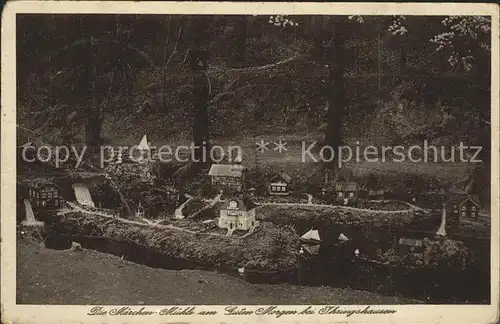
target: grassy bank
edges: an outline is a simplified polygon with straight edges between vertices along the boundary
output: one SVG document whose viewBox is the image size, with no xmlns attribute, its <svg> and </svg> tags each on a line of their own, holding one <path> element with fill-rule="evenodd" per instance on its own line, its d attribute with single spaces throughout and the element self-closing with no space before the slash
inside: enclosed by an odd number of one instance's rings
<svg viewBox="0 0 500 324">
<path fill-rule="evenodd" d="M 312 223 L 320 223 L 343 224 L 357 226 L 367 226 L 382 227 L 396 229 L 402 228 L 409 225 L 417 220 L 422 219 L 424 216 L 410 210 L 400 212 L 388 213 L 373 211 L 364 211 L 357 209 L 336 208 L 311 206 L 290 206 L 267 205 L 259 207 L 257 214 L 259 219 L 263 221 L 267 221 L 279 224 L 291 224 L 298 221 L 308 221 Z"/>
<path fill-rule="evenodd" d="M 327 287 L 305 287 L 286 284 L 272 285 L 250 284 L 236 277 L 204 271 L 192 270 L 177 271 L 151 268 L 124 260 L 118 257 L 89 250 L 79 252 L 69 251 L 58 251 L 46 249 L 22 242 L 18 244 L 17 255 L 17 303 L 26 304 L 131 304 L 157 305 L 162 304 L 291 304 L 384 304 L 417 303 L 418 301 L 378 295 L 372 293 L 347 289 L 334 289 Z"/>
<path fill-rule="evenodd" d="M 298 261 L 299 237 L 292 228 L 279 226 L 266 222 L 262 223 L 260 229 L 253 234 L 243 239 L 190 233 L 174 229 L 135 225 L 123 223 L 116 219 L 109 219 L 97 216 L 79 213 L 72 213 L 53 219 L 47 225 L 47 230 L 66 235 L 107 237 L 120 240 L 124 240 L 148 247 L 169 256 L 203 263 L 215 266 L 227 266 L 240 267 L 244 266 L 250 269 L 277 271 L 295 267 Z"/>
</svg>

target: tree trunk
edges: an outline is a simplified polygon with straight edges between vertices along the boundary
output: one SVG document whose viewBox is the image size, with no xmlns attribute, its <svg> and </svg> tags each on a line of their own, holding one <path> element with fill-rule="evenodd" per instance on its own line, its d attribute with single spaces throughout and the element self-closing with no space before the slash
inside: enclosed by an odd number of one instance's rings
<svg viewBox="0 0 500 324">
<path fill-rule="evenodd" d="M 400 73 L 403 74 L 405 73 L 406 69 L 406 49 L 404 43 L 404 41 L 400 46 Z"/>
<path fill-rule="evenodd" d="M 96 58 L 94 44 L 95 46 L 95 40 L 90 31 L 89 23 L 82 18 L 81 22 L 81 31 L 83 37 L 89 37 L 89 42 L 86 43 L 86 48 L 83 52 L 85 61 L 84 74 L 87 97 L 91 99 L 91 103 L 85 112 L 85 142 L 87 146 L 87 150 L 90 152 L 97 152 L 98 147 L 101 143 L 101 134 L 102 118 L 100 108 L 98 104 L 96 89 Z"/>
<path fill-rule="evenodd" d="M 168 52 L 170 41 L 171 35 L 170 37 L 171 31 L 171 18 L 172 18 L 169 14 L 168 18 L 167 27 L 168 25 L 165 39 L 163 55 L 163 78 L 161 95 L 163 111 L 167 111 L 166 93 L 167 70 Z"/>
<path fill-rule="evenodd" d="M 238 17 L 236 25 L 235 49 L 235 63 L 240 66 L 244 66 L 246 55 L 246 49 L 247 27 L 247 17 L 243 15 Z"/>
<path fill-rule="evenodd" d="M 382 44 L 382 35 L 380 31 L 377 35 L 377 63 L 378 83 L 378 88 L 379 92 L 381 91 L 381 87 L 382 69 Z"/>
<path fill-rule="evenodd" d="M 313 17 L 313 25 L 314 33 L 313 31 L 314 38 L 313 55 L 316 59 L 323 60 L 325 59 L 325 51 L 323 41 L 324 43 L 325 38 L 324 17 L 320 15 L 318 15 Z"/>
<path fill-rule="evenodd" d="M 339 148 L 342 144 L 342 131 L 345 112 L 346 100 L 344 75 L 345 63 L 344 59 L 345 43 L 345 25 L 340 21 L 335 21 L 333 26 L 334 30 L 333 40 L 331 51 L 329 54 L 331 60 L 328 69 L 327 91 L 328 101 L 327 126 L 325 136 L 325 144 L 333 148 L 334 152 L 333 158 L 329 150 L 324 151 L 324 159 L 330 162 L 325 162 L 325 169 L 333 171 L 334 180 L 338 178 L 338 172 L 336 172 L 338 161 L 338 152 Z"/>
<path fill-rule="evenodd" d="M 209 82 L 207 73 L 208 61 L 208 48 L 209 42 L 207 29 L 208 25 L 206 16 L 193 17 L 193 28 L 194 36 L 192 49 L 190 52 L 190 64 L 192 72 L 192 87 L 194 115 L 193 128 L 193 141 L 195 146 L 194 153 L 195 161 L 201 161 L 202 157 L 202 147 L 207 148 L 209 123 L 208 108 Z"/>
</svg>

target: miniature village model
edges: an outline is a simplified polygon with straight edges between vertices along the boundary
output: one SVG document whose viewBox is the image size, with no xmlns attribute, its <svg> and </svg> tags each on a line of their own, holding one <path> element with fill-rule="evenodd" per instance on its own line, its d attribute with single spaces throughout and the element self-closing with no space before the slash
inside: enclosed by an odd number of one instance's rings
<svg viewBox="0 0 500 324">
<path fill-rule="evenodd" d="M 350 182 L 340 181 L 335 184 L 335 192 L 337 197 L 340 198 L 354 198 L 358 197 L 359 185 L 354 182 Z"/>
<path fill-rule="evenodd" d="M 271 178 L 270 182 L 268 186 L 268 190 L 270 195 L 288 195 L 290 194 L 292 178 L 286 173 L 286 172 L 282 171 L 281 172 L 272 178 Z"/>
<path fill-rule="evenodd" d="M 226 200 L 220 209 L 220 216 L 218 220 L 218 227 L 228 229 L 228 236 L 230 236 L 234 230 L 245 230 L 243 231 L 252 230 L 252 232 L 257 224 L 255 216 L 255 211 L 256 205 L 248 198 L 233 197 Z"/>
<path fill-rule="evenodd" d="M 245 168 L 239 164 L 213 164 L 209 171 L 209 176 L 211 177 L 211 181 L 212 185 L 219 187 L 226 187 L 233 188 L 239 191 L 243 190 L 244 186 L 245 174 Z"/>
<path fill-rule="evenodd" d="M 60 187 L 53 183 L 44 179 L 33 179 L 33 180 L 25 182 L 25 186 L 20 194 L 20 198 L 29 200 L 34 209 L 57 209 L 63 206 L 64 201 L 61 195 L 61 191 Z"/>
<path fill-rule="evenodd" d="M 62 199 L 61 188 L 50 181 L 31 181 L 18 188 L 23 188 L 21 198 L 26 211 L 26 220 L 20 224 L 24 226 L 38 226 L 44 224 L 34 217 L 40 208 L 65 209 L 58 217 L 65 218 L 64 213 L 71 211 L 89 215 L 88 217 L 107 217 L 124 228 L 118 233 L 125 233 L 128 226 L 138 226 L 136 230 L 153 226 L 158 233 L 169 231 L 164 241 L 185 242 L 186 238 L 193 245 L 201 244 L 196 248 L 199 263 L 214 253 L 204 254 L 197 250 L 203 250 L 203 240 L 208 239 L 213 250 L 226 245 L 224 240 L 240 240 L 241 244 L 270 238 L 270 244 L 256 249 L 278 249 L 279 244 L 272 241 L 272 233 L 267 238 L 265 204 L 283 206 L 292 210 L 297 206 L 303 205 L 313 209 L 317 208 L 330 207 L 332 216 L 336 214 L 336 209 L 346 208 L 345 214 L 355 212 L 359 215 L 370 210 L 347 206 L 337 200 L 373 202 L 373 206 L 384 205 L 385 191 L 381 189 L 372 189 L 366 193 L 357 182 L 341 180 L 329 188 L 333 191 L 332 197 L 338 201 L 322 205 L 311 203 L 312 198 L 293 201 L 291 193 L 296 189 L 292 177 L 284 171 L 275 173 L 262 183 L 267 190 L 262 197 L 255 197 L 255 192 L 248 188 L 247 167 L 242 165 L 242 158 L 240 154 L 235 160 L 224 163 L 211 164 L 202 175 L 204 183 L 219 191 L 217 196 L 209 198 L 196 197 L 195 191 L 186 194 L 186 198 L 169 217 L 157 220 L 149 218 L 154 215 L 142 199 L 128 202 L 129 216 L 102 209 L 100 202 L 95 201 L 88 184 L 83 181 L 76 181 L 71 184 L 76 202 L 66 202 Z M 309 222 L 307 227 L 298 230 L 291 226 L 293 242 L 281 258 L 299 258 L 299 263 L 318 262 L 328 253 L 338 269 L 353 267 L 358 275 L 362 273 L 370 275 L 372 267 L 382 265 L 370 251 L 370 247 L 360 244 L 358 235 L 349 228 L 337 231 L 333 225 L 335 238 L 329 238 L 331 228 L 318 226 Z M 441 219 L 439 227 L 427 235 L 436 240 L 448 239 L 447 216 L 464 220 L 474 220 L 479 218 L 479 205 L 473 196 L 462 196 L 443 204 L 440 215 Z M 123 168 L 141 178 L 150 177 L 155 162 L 148 159 L 151 155 L 151 144 L 145 135 L 137 147 L 143 158 L 134 161 L 122 155 L 117 157 L 108 167 L 112 170 Z M 423 258 L 425 241 L 419 236 L 415 236 L 411 233 L 401 233 L 391 237 L 393 250 L 401 260 L 410 260 L 414 258 Z M 246 265 L 236 267 L 235 271 L 242 277 L 255 270 Z M 172 257 L 177 257 L 176 253 L 187 253 L 187 249 L 182 252 L 175 250 L 170 251 Z M 168 196 L 172 193 L 163 187 L 162 194 Z M 404 213 L 412 214 L 412 208 L 400 211 Z M 280 217 L 285 221 L 288 216 L 285 211 Z M 394 210 L 389 210 L 386 217 L 392 217 Z M 259 257 L 266 264 L 268 255 Z M 277 197 L 286 202 L 276 202 Z M 374 215 L 379 211 L 373 209 Z M 83 219 L 87 216 L 78 216 Z M 146 239 L 141 237 L 140 242 Z"/>
</svg>

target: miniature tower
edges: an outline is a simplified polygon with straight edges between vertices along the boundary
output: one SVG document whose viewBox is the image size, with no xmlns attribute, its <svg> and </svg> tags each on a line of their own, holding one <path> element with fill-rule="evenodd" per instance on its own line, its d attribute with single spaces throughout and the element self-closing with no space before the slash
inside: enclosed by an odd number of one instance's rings
<svg viewBox="0 0 500 324">
<path fill-rule="evenodd" d="M 149 158 L 150 150 L 150 144 L 147 140 L 147 136 L 145 134 L 141 141 L 137 147 L 137 148 L 140 152 L 141 155 L 139 161 L 142 162 L 147 162 Z"/>
<path fill-rule="evenodd" d="M 135 216 L 138 218 L 143 218 L 145 213 L 144 212 L 144 208 L 143 208 L 141 203 L 139 201 L 139 204 L 137 208 L 136 207 L 136 211 Z"/>
<path fill-rule="evenodd" d="M 445 227 L 446 225 L 446 205 L 447 204 L 443 203 L 442 213 L 442 217 L 440 226 L 437 232 L 436 231 L 436 235 L 443 237 L 445 237 L 447 236 Z"/>
<path fill-rule="evenodd" d="M 234 164 L 241 165 L 242 161 L 242 154 L 241 150 L 238 150 L 238 154 L 234 160 L 233 159 Z"/>
</svg>

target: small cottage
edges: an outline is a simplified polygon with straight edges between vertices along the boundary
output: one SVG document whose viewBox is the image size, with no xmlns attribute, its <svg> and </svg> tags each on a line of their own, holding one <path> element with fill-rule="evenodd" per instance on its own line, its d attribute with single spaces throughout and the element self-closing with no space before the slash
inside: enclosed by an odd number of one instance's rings
<svg viewBox="0 0 500 324">
<path fill-rule="evenodd" d="M 45 179 L 34 179 L 23 183 L 24 195 L 21 196 L 27 196 L 33 208 L 34 209 L 58 209 L 62 207 L 64 203 L 64 200 L 62 196 L 60 187 L 53 183 Z"/>
<path fill-rule="evenodd" d="M 359 186 L 357 183 L 351 182 L 345 182 L 341 181 L 343 182 L 337 182 L 335 186 L 335 192 L 337 197 L 340 198 L 358 198 Z"/>
<path fill-rule="evenodd" d="M 404 238 L 400 238 L 399 241 L 399 252 L 400 256 L 404 256 L 408 254 L 409 253 L 422 253 L 423 251 L 423 241 L 419 239 Z"/>
<path fill-rule="evenodd" d="M 290 193 L 292 178 L 286 173 L 282 171 L 271 179 L 268 188 L 269 194 L 274 195 L 289 195 Z"/>
<path fill-rule="evenodd" d="M 227 187 L 235 189 L 239 191 L 243 189 L 244 185 L 245 173 L 246 169 L 242 165 L 236 164 L 232 165 L 222 164 L 212 164 L 208 174 L 211 178 L 211 182 L 213 186 Z"/>
<path fill-rule="evenodd" d="M 385 195 L 385 191 L 382 189 L 373 189 L 368 191 L 368 199 L 373 200 L 384 200 Z"/>
<path fill-rule="evenodd" d="M 452 220 L 458 222 L 462 219 L 477 219 L 479 215 L 479 211 L 480 207 L 477 197 L 469 195 L 453 195 L 449 197 L 447 204 L 451 210 Z"/>
<path fill-rule="evenodd" d="M 220 216 L 218 220 L 218 226 L 221 228 L 226 228 L 231 231 L 234 230 L 248 230 L 255 226 L 256 226 L 255 209 L 256 205 L 248 198 L 232 197 L 234 198 L 227 199 L 221 207 L 220 212 Z"/>
</svg>

